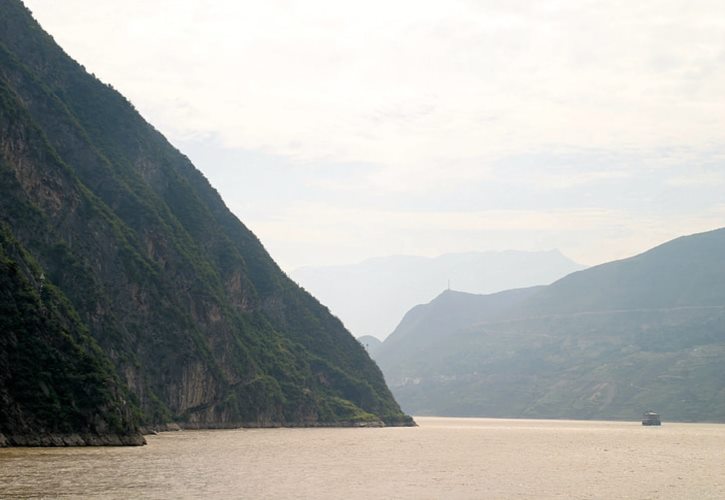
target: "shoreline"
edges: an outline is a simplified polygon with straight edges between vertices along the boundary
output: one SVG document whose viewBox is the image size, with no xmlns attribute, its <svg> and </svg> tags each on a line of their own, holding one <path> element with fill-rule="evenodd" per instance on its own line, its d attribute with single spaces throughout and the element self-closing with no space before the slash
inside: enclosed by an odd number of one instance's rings
<svg viewBox="0 0 725 500">
<path fill-rule="evenodd" d="M 153 426 L 143 426 L 139 429 L 143 435 L 152 435 L 161 432 L 171 432 L 189 430 L 242 429 L 266 429 L 289 428 L 373 428 L 396 427 L 418 427 L 417 423 L 413 419 L 406 421 L 390 423 L 386 423 L 380 420 L 368 421 L 313 422 L 286 423 L 272 422 L 253 422 L 207 423 L 177 422 Z"/>
<path fill-rule="evenodd" d="M 114 434 L 95 434 L 73 433 L 64 434 L 56 433 L 47 433 L 15 435 L 8 435 L 0 433 L 0 448 L 23 447 L 37 448 L 42 447 L 133 446 L 140 446 L 147 445 L 144 435 L 155 435 L 161 432 L 174 432 L 186 430 L 263 429 L 294 428 L 372 428 L 395 427 L 417 427 L 416 421 L 412 420 L 387 424 L 380 420 L 357 422 L 353 421 L 331 422 L 312 422 L 290 423 L 265 422 L 223 423 L 209 423 L 203 424 L 187 422 L 177 423 L 173 422 L 154 426 L 140 426 L 137 433 L 124 435 Z"/>
<path fill-rule="evenodd" d="M 42 433 L 29 435 L 25 434 L 21 435 L 7 435 L 0 433 L 0 448 L 19 447 L 73 447 L 96 446 L 142 446 L 147 443 L 141 431 L 133 434 L 127 434 L 123 435 L 119 434 L 94 434 L 72 433 L 65 434 L 55 433 Z"/>
</svg>

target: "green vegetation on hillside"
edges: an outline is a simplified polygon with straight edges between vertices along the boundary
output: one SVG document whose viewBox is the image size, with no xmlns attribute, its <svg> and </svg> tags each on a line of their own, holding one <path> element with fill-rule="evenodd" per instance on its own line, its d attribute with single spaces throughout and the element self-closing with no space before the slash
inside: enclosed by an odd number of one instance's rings
<svg viewBox="0 0 725 500">
<path fill-rule="evenodd" d="M 90 436 L 89 442 L 100 436 L 116 436 L 118 443 L 139 443 L 143 440 L 138 434 L 138 409 L 132 402 L 133 398 L 120 384 L 107 359 L 92 339 L 67 300 L 46 278 L 42 270 L 12 237 L 6 228 L 0 226 L 0 403 L 0 433 L 11 444 L 49 444 L 48 436 L 58 436 L 61 440 L 71 434 Z"/>
<path fill-rule="evenodd" d="M 36 23 L 19 1 L 1 2 L 0 6 L 0 218 L 76 311 L 79 324 L 87 329 L 140 407 L 142 425 L 162 424 L 172 420 L 191 426 L 343 424 L 373 417 L 392 424 L 406 421 L 377 368 L 357 342 L 329 311 L 285 276 L 252 233 L 228 209 L 200 172 L 147 123 L 119 93 L 98 81 L 64 53 Z"/>
</svg>

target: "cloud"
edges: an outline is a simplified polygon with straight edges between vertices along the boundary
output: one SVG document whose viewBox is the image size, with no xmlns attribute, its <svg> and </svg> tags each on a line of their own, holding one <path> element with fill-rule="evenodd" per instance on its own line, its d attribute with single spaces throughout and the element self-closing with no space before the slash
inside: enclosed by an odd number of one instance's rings
<svg viewBox="0 0 725 500">
<path fill-rule="evenodd" d="M 666 183 L 671 186 L 680 187 L 718 186 L 725 185 L 725 172 L 705 172 L 703 173 L 697 173 L 693 175 L 671 177 L 666 180 Z"/>
<path fill-rule="evenodd" d="M 403 172 L 444 170 L 446 164 L 494 159 L 516 151 L 565 146 L 653 148 L 677 144 L 695 146 L 722 138 L 725 103 L 719 90 L 725 87 L 724 42 L 721 36 L 725 4 L 709 1 L 707 9 L 682 2 L 553 2 L 330 2 L 132 1 L 124 2 L 68 0 L 61 6 L 49 0 L 30 0 L 50 27 L 64 22 L 88 27 L 75 34 L 63 31 L 63 41 L 103 77 L 114 82 L 165 131 L 175 136 L 218 131 L 227 146 L 281 154 L 302 161 L 370 162 Z"/>
<path fill-rule="evenodd" d="M 558 247 L 586 264 L 626 255 L 673 236 L 722 225 L 721 197 L 725 128 L 725 3 L 718 1 L 653 0 L 600 2 L 587 0 L 531 1 L 464 0 L 438 1 L 339 1 L 125 0 L 25 0 L 41 22 L 73 57 L 125 94 L 146 117 L 197 163 L 235 211 L 286 265 L 341 262 L 389 253 L 429 254 L 477 249 L 534 249 Z"/>
</svg>

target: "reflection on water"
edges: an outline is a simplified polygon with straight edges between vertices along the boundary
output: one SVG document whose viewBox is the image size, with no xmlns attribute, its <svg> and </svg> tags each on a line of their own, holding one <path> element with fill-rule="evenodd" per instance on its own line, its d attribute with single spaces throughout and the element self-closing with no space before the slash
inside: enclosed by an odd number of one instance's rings
<svg viewBox="0 0 725 500">
<path fill-rule="evenodd" d="M 414 498 L 725 498 L 725 424 L 664 424 L 661 428 L 643 427 L 637 423 L 473 419 L 417 418 L 419 428 L 345 429 L 260 429 L 175 432 L 147 437 L 147 447 L 110 448 L 84 448 L 0 449 L 0 497 L 136 498 Z"/>
</svg>

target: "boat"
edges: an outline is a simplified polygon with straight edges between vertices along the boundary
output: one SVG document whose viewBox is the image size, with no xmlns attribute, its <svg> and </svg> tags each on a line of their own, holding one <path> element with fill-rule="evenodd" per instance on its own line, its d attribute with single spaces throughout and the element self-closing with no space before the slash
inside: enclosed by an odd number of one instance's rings
<svg viewBox="0 0 725 500">
<path fill-rule="evenodd" d="M 660 415 L 653 411 L 648 411 L 643 414 L 642 421 L 642 425 L 647 426 L 660 426 L 661 422 Z"/>
</svg>

